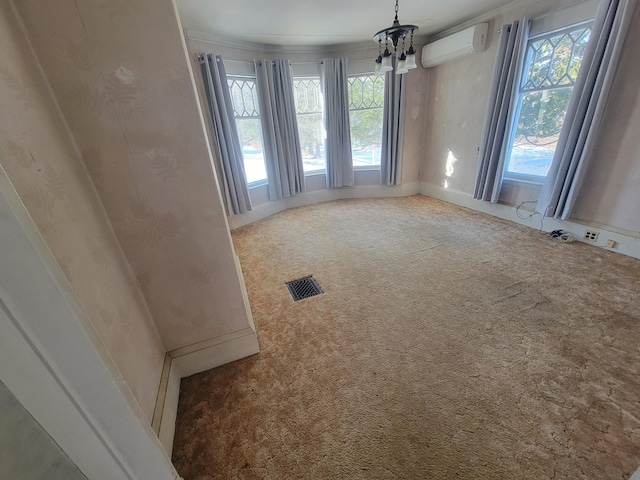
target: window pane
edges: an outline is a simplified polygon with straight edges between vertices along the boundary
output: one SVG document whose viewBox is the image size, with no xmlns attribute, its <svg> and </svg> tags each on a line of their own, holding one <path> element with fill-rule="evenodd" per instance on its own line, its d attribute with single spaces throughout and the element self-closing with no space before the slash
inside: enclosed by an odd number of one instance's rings
<svg viewBox="0 0 640 480">
<path fill-rule="evenodd" d="M 241 145 L 246 177 L 248 183 L 264 180 L 267 178 L 262 145 L 261 125 L 259 119 L 243 118 L 236 118 L 236 123 L 238 130 Z"/>
<path fill-rule="evenodd" d="M 267 180 L 262 144 L 262 134 L 255 79 L 239 77 L 228 77 L 227 81 L 229 86 L 233 109 L 241 145 L 247 183 Z"/>
<path fill-rule="evenodd" d="M 559 32 L 535 38 L 529 41 L 527 58 L 521 87 L 518 97 L 518 116 L 512 144 L 507 154 L 507 173 L 529 176 L 544 177 L 548 174 L 574 85 L 591 31 L 590 27 L 581 26 L 577 28 L 574 26 Z"/>
<path fill-rule="evenodd" d="M 303 161 L 303 168 L 305 172 L 320 170 L 324 170 L 326 166 L 324 154 L 324 129 L 322 113 L 314 113 L 312 114 L 298 114 L 297 119 L 301 146 Z"/>
<path fill-rule="evenodd" d="M 527 74 L 524 85 L 523 90 L 532 90 L 547 87 L 573 85 L 580 67 L 585 48 L 591 31 L 588 27 L 533 41 L 528 45 L 528 55 Z"/>
<path fill-rule="evenodd" d="M 353 76 L 348 79 L 350 120 L 353 166 L 380 166 L 384 96 L 384 76 L 365 75 Z"/>
<path fill-rule="evenodd" d="M 323 104 L 320 87 L 320 81 L 318 77 L 300 77 L 294 79 L 297 120 L 303 161 L 303 168 L 305 172 L 322 171 L 327 167 L 324 154 L 324 145 L 325 133 L 323 121 Z"/>
<path fill-rule="evenodd" d="M 525 93 L 522 97 L 519 118 L 509 161 L 508 172 L 527 175 L 546 176 L 552 160 L 571 94 L 572 87 Z"/>
<path fill-rule="evenodd" d="M 350 118 L 353 166 L 380 166 L 381 145 L 383 112 L 381 108 L 376 109 L 362 110 L 356 110 L 350 111 Z"/>
</svg>

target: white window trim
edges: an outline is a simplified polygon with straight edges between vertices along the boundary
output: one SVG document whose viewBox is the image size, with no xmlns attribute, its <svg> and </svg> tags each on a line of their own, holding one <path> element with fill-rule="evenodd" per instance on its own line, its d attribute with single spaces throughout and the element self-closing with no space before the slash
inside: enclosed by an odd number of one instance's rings
<svg viewBox="0 0 640 480">
<path fill-rule="evenodd" d="M 532 20 L 532 22 L 528 38 L 532 38 L 559 30 L 585 22 L 592 22 L 596 14 L 599 3 L 599 0 L 586 0 L 574 5 L 542 15 Z"/>
<path fill-rule="evenodd" d="M 586 0 L 588 1 L 546 15 L 533 20 L 527 41 L 527 51 L 530 43 L 547 37 L 551 37 L 562 31 L 582 27 L 591 26 L 598 6 L 598 0 Z M 516 98 L 517 106 L 510 129 L 510 137 L 505 155 L 503 179 L 516 183 L 536 185 L 543 185 L 547 177 L 543 176 L 509 172 L 509 163 L 511 150 L 517 128 L 517 123 L 520 116 L 522 91 L 519 84 Z M 529 58 L 527 54 L 523 60 L 524 65 L 528 64 Z M 526 73 L 524 68 L 522 72 L 523 78 Z M 521 78 L 519 83 L 523 83 Z"/>
<path fill-rule="evenodd" d="M 248 182 L 247 185 L 248 189 L 253 189 L 268 185 L 268 179 L 263 179 L 261 180 L 256 181 L 252 182 Z"/>
</svg>

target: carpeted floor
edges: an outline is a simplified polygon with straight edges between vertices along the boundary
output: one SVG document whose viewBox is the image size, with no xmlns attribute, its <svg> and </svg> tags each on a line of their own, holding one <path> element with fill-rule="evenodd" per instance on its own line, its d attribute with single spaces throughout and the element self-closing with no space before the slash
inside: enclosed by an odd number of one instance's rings
<svg viewBox="0 0 640 480">
<path fill-rule="evenodd" d="M 628 479 L 640 465 L 640 261 L 580 243 L 559 244 L 531 229 L 417 195 L 409 198 L 340 201 L 291 210 L 234 231 L 233 238 L 243 269 L 262 350 L 260 354 L 186 379 L 182 381 L 173 460 L 184 480 L 223 479 Z M 326 294 L 294 303 L 283 283 L 313 274 Z"/>
</svg>

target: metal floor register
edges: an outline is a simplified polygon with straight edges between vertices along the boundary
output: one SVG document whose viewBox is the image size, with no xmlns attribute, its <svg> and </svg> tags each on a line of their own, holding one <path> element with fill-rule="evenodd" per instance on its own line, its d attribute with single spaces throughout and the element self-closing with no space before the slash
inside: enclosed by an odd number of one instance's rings
<svg viewBox="0 0 640 480">
<path fill-rule="evenodd" d="M 324 293 L 321 288 L 313 277 L 309 276 L 304 278 L 285 283 L 294 301 L 297 301 Z"/>
</svg>

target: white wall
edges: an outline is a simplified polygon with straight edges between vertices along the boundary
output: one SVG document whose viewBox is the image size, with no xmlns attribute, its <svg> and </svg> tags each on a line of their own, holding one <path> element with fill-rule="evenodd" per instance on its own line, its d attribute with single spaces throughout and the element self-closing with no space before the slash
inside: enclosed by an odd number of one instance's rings
<svg viewBox="0 0 640 480">
<path fill-rule="evenodd" d="M 39 480 L 81 480 L 86 478 L 82 474 L 66 455 L 34 419 L 29 414 L 1 381 L 0 384 L 0 478 L 4 479 Z"/>
</svg>

